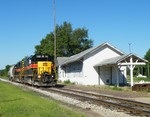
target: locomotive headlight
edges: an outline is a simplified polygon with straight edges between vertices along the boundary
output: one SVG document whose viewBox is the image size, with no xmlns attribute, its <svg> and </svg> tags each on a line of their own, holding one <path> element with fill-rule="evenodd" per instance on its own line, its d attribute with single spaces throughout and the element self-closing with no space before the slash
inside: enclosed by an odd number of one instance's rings
<svg viewBox="0 0 150 117">
<path fill-rule="evenodd" d="M 38 74 L 38 78 L 41 78 L 40 74 L 39 76 Z"/>
</svg>

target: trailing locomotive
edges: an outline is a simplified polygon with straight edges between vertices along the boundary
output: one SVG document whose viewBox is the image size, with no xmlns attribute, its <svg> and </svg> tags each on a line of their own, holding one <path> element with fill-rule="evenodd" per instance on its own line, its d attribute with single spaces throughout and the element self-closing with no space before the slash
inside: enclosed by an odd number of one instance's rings
<svg viewBox="0 0 150 117">
<path fill-rule="evenodd" d="M 33 55 L 29 57 L 26 57 L 10 68 L 9 74 L 10 76 L 10 78 L 8 79 L 19 82 L 26 83 L 38 86 L 52 86 L 56 85 L 57 79 L 56 81 L 55 74 L 54 65 L 49 56 L 47 55 Z"/>
</svg>

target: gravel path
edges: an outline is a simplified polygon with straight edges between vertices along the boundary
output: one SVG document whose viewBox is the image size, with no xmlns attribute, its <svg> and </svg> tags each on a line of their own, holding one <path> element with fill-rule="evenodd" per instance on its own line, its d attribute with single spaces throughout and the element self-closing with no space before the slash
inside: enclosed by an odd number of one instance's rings
<svg viewBox="0 0 150 117">
<path fill-rule="evenodd" d="M 75 107 L 80 109 L 80 111 L 86 113 L 86 116 L 89 117 L 93 116 L 96 117 L 111 117 L 109 116 L 114 117 L 132 117 L 130 116 L 132 115 L 126 114 L 123 112 L 117 111 L 113 109 L 102 107 L 104 106 L 99 106 L 91 104 L 88 102 L 83 102 L 79 100 L 74 99 L 69 97 L 63 96 L 62 95 L 53 93 L 39 89 L 32 87 L 28 87 L 28 86 L 13 82 L 8 81 L 6 80 L 0 79 L 1 81 L 8 82 L 12 84 L 20 87 L 24 89 L 25 87 L 25 89 L 34 90 L 32 91 L 37 92 L 45 96 L 50 97 L 56 100 L 60 101 L 69 105 L 75 106 Z M 137 116 L 132 116 L 133 117 L 139 117 Z"/>
</svg>

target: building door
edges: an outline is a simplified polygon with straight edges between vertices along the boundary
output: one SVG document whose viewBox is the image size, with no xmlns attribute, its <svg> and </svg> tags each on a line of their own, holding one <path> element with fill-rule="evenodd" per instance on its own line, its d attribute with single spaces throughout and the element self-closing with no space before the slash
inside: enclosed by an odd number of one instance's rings
<svg viewBox="0 0 150 117">
<path fill-rule="evenodd" d="M 100 75 L 100 84 L 105 84 L 103 85 L 107 84 L 111 84 L 111 75 L 112 77 L 111 73 L 112 75 L 112 71 L 111 67 L 103 66 L 101 67 L 100 68 L 100 73 L 99 71 Z"/>
</svg>

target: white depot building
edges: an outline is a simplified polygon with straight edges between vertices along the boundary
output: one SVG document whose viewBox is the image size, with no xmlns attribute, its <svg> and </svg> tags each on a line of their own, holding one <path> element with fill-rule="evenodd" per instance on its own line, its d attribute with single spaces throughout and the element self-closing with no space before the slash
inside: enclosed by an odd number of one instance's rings
<svg viewBox="0 0 150 117">
<path fill-rule="evenodd" d="M 127 66 L 130 70 L 131 86 L 133 86 L 133 70 L 136 64 L 137 65 L 145 65 L 147 61 L 139 57 L 134 54 L 130 53 L 131 54 L 126 54 L 120 50 L 116 48 L 110 44 L 106 42 L 98 46 L 88 49 L 70 57 L 59 57 L 57 58 L 58 64 L 58 74 L 59 80 L 64 81 L 69 80 L 78 84 L 89 85 L 115 85 L 119 86 L 119 84 L 126 84 L 126 80 Z"/>
</svg>

